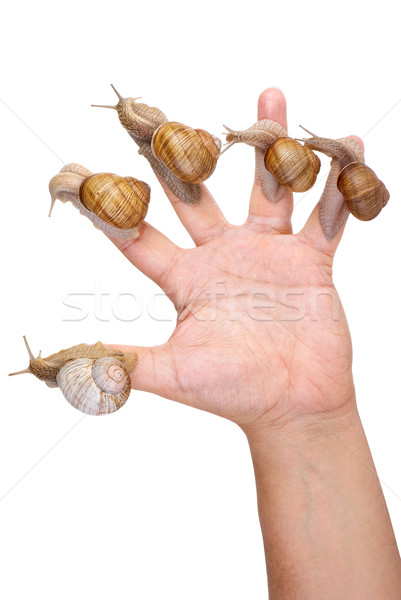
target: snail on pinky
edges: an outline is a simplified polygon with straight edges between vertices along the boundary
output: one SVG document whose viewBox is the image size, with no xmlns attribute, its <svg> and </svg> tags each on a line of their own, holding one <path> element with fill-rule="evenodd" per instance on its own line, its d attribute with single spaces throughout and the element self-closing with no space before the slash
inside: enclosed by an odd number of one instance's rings
<svg viewBox="0 0 401 600">
<path fill-rule="evenodd" d="M 42 359 L 41 352 L 36 359 L 32 353 L 25 337 L 24 338 L 30 361 L 28 368 L 22 371 L 9 374 L 16 375 L 27 373 L 31 373 L 51 387 L 59 387 L 69 403 L 82 412 L 92 415 L 103 415 L 116 411 L 124 405 L 128 398 L 131 388 L 129 373 L 134 367 L 137 361 L 137 355 L 133 353 L 125 353 L 105 347 L 100 341 L 93 345 L 81 344 L 61 351 Z"/>
<path fill-rule="evenodd" d="M 146 183 L 130 177 L 123 177 L 110 173 L 102 173 L 94 174 L 84 167 L 75 163 L 71 163 L 63 167 L 60 172 L 51 179 L 49 186 L 51 200 L 50 217 L 56 198 L 64 202 L 71 201 L 76 208 L 85 216 L 89 218 L 96 227 L 112 237 L 124 239 L 138 238 L 140 225 L 146 216 L 150 199 L 150 187 Z"/>
<path fill-rule="evenodd" d="M 269 200 L 275 202 L 281 199 L 286 189 L 296 192 L 304 192 L 311 188 L 315 183 L 320 167 L 320 160 L 310 149 L 303 146 L 296 140 L 289 137 L 285 129 L 278 123 L 268 119 L 264 119 L 259 121 L 246 130 L 240 131 L 235 131 L 225 126 L 228 132 L 226 136 L 227 146 L 223 149 L 222 153 L 236 143 L 244 143 L 255 147 L 256 159 L 256 174 L 262 186 L 263 191 Z"/>
<path fill-rule="evenodd" d="M 358 143 L 348 138 L 334 140 L 320 137 L 303 128 L 303 129 L 313 137 L 302 140 L 307 147 L 321 152 L 334 159 L 338 167 L 336 183 L 338 189 L 346 203 L 348 210 L 359 220 L 368 221 L 373 219 L 378 215 L 389 200 L 389 193 L 382 181 L 376 175 L 373 170 L 364 163 L 363 154 Z"/>
<path fill-rule="evenodd" d="M 112 85 L 112 87 L 118 97 L 118 102 L 116 106 L 93 105 L 98 107 L 111 108 L 116 110 L 122 125 L 139 147 L 139 153 L 145 156 L 156 174 L 163 180 L 173 193 L 186 203 L 195 204 L 200 198 L 200 189 L 199 184 L 207 179 L 214 171 L 220 154 L 221 142 L 218 138 L 204 130 L 192 128 L 177 122 L 169 122 L 163 112 L 156 108 L 145 104 L 136 102 L 139 98 L 123 98 Z"/>
</svg>

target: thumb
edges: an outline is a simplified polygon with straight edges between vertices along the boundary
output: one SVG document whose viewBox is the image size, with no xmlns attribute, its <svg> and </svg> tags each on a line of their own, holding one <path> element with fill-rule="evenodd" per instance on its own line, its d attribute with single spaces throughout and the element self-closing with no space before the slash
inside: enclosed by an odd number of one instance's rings
<svg viewBox="0 0 401 600">
<path fill-rule="evenodd" d="M 137 363 L 130 372 L 131 385 L 132 389 L 153 393 L 162 396 L 170 398 L 174 396 L 175 380 L 172 356 L 170 347 L 168 342 L 165 344 L 151 347 L 123 345 L 105 344 L 105 346 L 119 350 L 124 353 L 136 353 L 138 357 Z"/>
</svg>

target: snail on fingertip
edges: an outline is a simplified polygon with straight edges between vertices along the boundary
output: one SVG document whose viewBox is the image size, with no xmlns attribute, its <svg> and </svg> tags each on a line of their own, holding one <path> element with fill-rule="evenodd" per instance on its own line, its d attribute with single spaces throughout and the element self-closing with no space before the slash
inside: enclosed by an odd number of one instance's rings
<svg viewBox="0 0 401 600">
<path fill-rule="evenodd" d="M 131 177 L 124 177 L 111 173 L 101 173 L 95 174 L 74 162 L 63 167 L 60 172 L 51 179 L 49 186 L 51 200 L 50 217 L 56 198 L 64 202 L 71 201 L 76 208 L 85 216 L 91 220 L 96 227 L 112 237 L 123 239 L 131 239 L 139 236 L 139 227 L 145 218 L 150 200 L 150 186 L 144 182 Z"/>
<path fill-rule="evenodd" d="M 135 366 L 138 358 L 136 353 L 126 353 L 106 347 L 100 342 L 92 345 L 80 344 L 51 355 L 46 358 L 41 358 L 41 353 L 35 358 L 24 335 L 24 340 L 30 359 L 29 366 L 22 371 L 11 373 L 12 376 L 27 373 L 31 373 L 51 387 L 59 387 L 69 403 L 81 412 L 91 415 L 102 415 L 117 411 L 124 405 L 128 398 L 131 390 L 130 373 Z"/>
<path fill-rule="evenodd" d="M 277 122 L 268 119 L 264 119 L 259 121 L 246 130 L 236 131 L 224 126 L 227 130 L 226 137 L 227 144 L 222 153 L 236 143 L 243 143 L 255 147 L 256 159 L 256 174 L 261 182 L 263 191 L 268 199 L 274 202 L 279 200 L 287 190 L 295 192 L 304 192 L 310 189 L 314 184 L 320 169 L 320 160 L 310 149 L 305 147 L 294 139 L 289 137 L 285 129 Z M 263 168 L 273 175 L 275 183 L 263 169 Z"/>
<path fill-rule="evenodd" d="M 367 221 L 375 219 L 389 200 L 389 193 L 384 184 L 377 176 L 372 169 L 356 156 L 346 139 L 332 139 L 319 137 L 303 127 L 302 128 L 313 137 L 302 140 L 307 148 L 321 152 L 334 159 L 338 162 L 339 172 L 336 183 L 338 189 L 341 193 L 351 214 L 360 220 Z"/>
<path fill-rule="evenodd" d="M 137 103 L 138 98 L 125 98 L 112 86 L 118 98 L 118 102 L 115 106 L 91 105 L 96 107 L 111 108 L 117 111 L 120 122 L 139 147 L 138 152 L 148 160 L 153 170 L 176 196 L 186 203 L 195 204 L 199 201 L 201 192 L 199 184 L 211 176 L 215 168 L 220 154 L 221 142 L 217 137 L 201 129 L 195 129 L 177 122 L 170 122 L 162 111 L 155 107 L 151 107 L 143 103 Z"/>
</svg>

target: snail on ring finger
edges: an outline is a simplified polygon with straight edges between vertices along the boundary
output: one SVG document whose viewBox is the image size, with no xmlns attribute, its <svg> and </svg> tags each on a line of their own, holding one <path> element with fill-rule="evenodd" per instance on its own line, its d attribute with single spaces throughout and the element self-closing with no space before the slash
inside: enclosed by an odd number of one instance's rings
<svg viewBox="0 0 401 600">
<path fill-rule="evenodd" d="M 240 131 L 235 131 L 224 125 L 227 130 L 226 137 L 227 144 L 221 153 L 222 154 L 233 145 L 237 143 L 243 143 L 255 147 L 256 165 L 256 176 L 261 184 L 264 194 L 270 201 L 275 202 L 281 199 L 287 190 L 295 192 L 304 192 L 311 188 L 315 183 L 320 167 L 320 160 L 310 149 L 303 146 L 296 140 L 289 137 L 285 129 L 277 122 L 268 119 L 264 119 L 259 121 L 246 130 Z"/>
<path fill-rule="evenodd" d="M 35 358 L 24 335 L 24 339 L 30 360 L 29 366 L 25 370 L 9 374 L 14 375 L 30 373 L 46 383 L 50 387 L 59 387 L 69 403 L 80 411 L 90 415 L 103 415 L 116 411 L 124 405 L 128 398 L 131 390 L 130 373 L 136 364 L 138 358 L 136 353 L 126 353 L 106 347 L 100 342 L 92 345 L 80 344 L 51 355 L 46 358 L 41 358 L 41 353 Z"/>
<path fill-rule="evenodd" d="M 94 174 L 83 166 L 75 163 L 70 163 L 62 168 L 60 172 L 51 179 L 49 187 L 51 199 L 50 217 L 56 198 L 64 202 L 71 201 L 76 208 L 85 216 L 91 220 L 94 226 L 113 237 L 123 239 L 138 238 L 140 225 L 146 216 L 150 199 L 150 187 L 145 182 L 129 177 L 124 177 L 111 173 L 102 173 Z"/>
<path fill-rule="evenodd" d="M 123 98 L 112 84 L 113 89 L 118 97 L 118 102 L 115 106 L 93 105 L 99 107 L 115 109 L 122 125 L 139 147 L 139 153 L 146 157 L 153 170 L 166 184 L 174 194 L 186 203 L 195 204 L 200 200 L 200 188 L 199 184 L 211 176 L 214 171 L 220 154 L 221 142 L 217 137 L 201 129 L 195 129 L 177 122 L 170 122 L 162 111 L 157 108 L 136 101 L 140 98 Z"/>
</svg>

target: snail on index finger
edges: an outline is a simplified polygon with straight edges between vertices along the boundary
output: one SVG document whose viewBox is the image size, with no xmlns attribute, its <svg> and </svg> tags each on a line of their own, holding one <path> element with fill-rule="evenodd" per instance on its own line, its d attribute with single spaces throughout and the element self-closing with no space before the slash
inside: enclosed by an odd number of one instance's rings
<svg viewBox="0 0 401 600">
<path fill-rule="evenodd" d="M 30 373 L 46 383 L 50 387 L 59 387 L 69 403 L 82 412 L 92 415 L 102 415 L 116 411 L 124 405 L 130 393 L 131 387 L 129 374 L 137 362 L 137 355 L 133 353 L 126 353 L 106 347 L 100 342 L 92 345 L 80 344 L 51 355 L 46 358 L 41 358 L 41 353 L 35 358 L 24 335 L 24 339 L 30 360 L 29 366 L 25 370 L 9 374 L 14 375 Z"/>
<path fill-rule="evenodd" d="M 268 119 L 264 119 L 259 121 L 246 130 L 236 131 L 224 126 L 227 130 L 226 136 L 227 146 L 223 149 L 222 153 L 236 143 L 243 143 L 255 147 L 256 163 L 256 174 L 262 186 L 263 191 L 269 200 L 275 202 L 281 199 L 286 189 L 295 192 L 304 192 L 311 188 L 315 183 L 320 167 L 320 160 L 310 149 L 303 146 L 296 140 L 289 137 L 285 129 L 276 122 Z M 269 176 L 269 172 L 274 178 Z"/>
<path fill-rule="evenodd" d="M 343 197 L 350 212 L 357 218 L 364 221 L 368 221 L 376 218 L 389 199 L 389 193 L 382 181 L 376 175 L 373 170 L 364 163 L 363 157 L 358 159 L 355 151 L 350 146 L 349 138 L 336 140 L 319 137 L 304 128 L 303 129 L 313 137 L 302 140 L 307 147 L 322 152 L 337 161 L 339 169 L 336 184 Z"/>
<path fill-rule="evenodd" d="M 115 109 L 123 126 L 139 147 L 139 153 L 146 157 L 155 173 L 163 180 L 175 195 L 185 202 L 195 204 L 200 199 L 200 189 L 199 184 L 207 179 L 214 171 L 220 154 L 221 142 L 218 138 L 204 130 L 192 128 L 177 122 L 169 122 L 163 112 L 156 108 L 145 104 L 136 102 L 139 98 L 123 98 L 112 85 L 113 89 L 119 98 L 116 106 L 92 105 L 96 106 Z"/>
<path fill-rule="evenodd" d="M 76 208 L 93 222 L 94 226 L 115 238 L 128 239 L 138 237 L 140 225 L 146 216 L 150 199 L 150 187 L 145 182 L 129 177 L 123 177 L 110 173 L 102 173 L 94 174 L 84 167 L 75 163 L 71 163 L 63 167 L 60 172 L 51 179 L 49 186 L 51 200 L 50 217 L 56 198 L 64 202 L 71 201 Z"/>
</svg>

